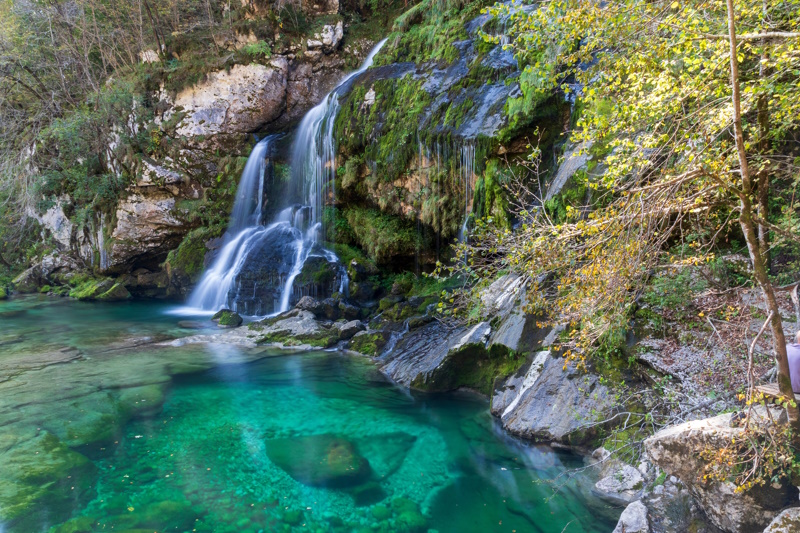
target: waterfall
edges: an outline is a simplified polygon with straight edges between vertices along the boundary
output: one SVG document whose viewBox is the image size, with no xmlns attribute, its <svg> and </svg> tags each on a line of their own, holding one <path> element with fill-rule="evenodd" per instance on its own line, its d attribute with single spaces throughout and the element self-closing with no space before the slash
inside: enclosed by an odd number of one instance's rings
<svg viewBox="0 0 800 533">
<path fill-rule="evenodd" d="M 464 186 L 464 220 L 458 235 L 458 240 L 464 242 L 468 237 L 468 226 L 470 211 L 470 207 L 472 192 L 472 181 L 474 176 L 475 154 L 475 143 L 470 141 L 465 141 L 461 148 L 460 168 Z"/>
<path fill-rule="evenodd" d="M 375 57 L 385 43 L 385 38 L 375 46 L 359 69 L 349 74 L 316 106 L 305 115 L 298 127 L 292 150 L 292 181 L 294 186 L 301 188 L 302 197 L 312 209 L 312 224 L 319 224 L 320 231 L 324 234 L 323 206 L 334 201 L 334 181 L 336 173 L 336 147 L 334 135 L 335 119 L 340 107 L 339 100 L 341 94 L 349 89 L 353 81 L 371 66 Z"/>
<path fill-rule="evenodd" d="M 267 158 L 276 136 L 266 137 L 255 146 L 247 162 L 238 187 L 228 229 L 224 237 L 224 243 L 215 260 L 187 301 L 189 307 L 207 312 L 228 308 L 247 315 L 264 315 L 266 310 L 257 290 L 259 281 L 274 281 L 272 273 L 267 280 L 262 280 L 265 267 L 271 273 L 278 272 L 279 295 L 272 303 L 270 312 L 277 313 L 288 310 L 292 302 L 294 280 L 300 275 L 307 260 L 314 254 L 332 262 L 338 262 L 336 255 L 318 245 L 324 232 L 323 207 L 333 199 L 333 181 L 336 175 L 334 125 L 339 106 L 339 95 L 349 89 L 353 80 L 371 66 L 375 56 L 386 42 L 385 38 L 370 53 L 360 68 L 349 74 L 316 106 L 307 113 L 299 125 L 293 145 L 291 164 L 292 188 L 291 195 L 303 203 L 289 206 L 278 214 L 273 223 L 263 226 L 264 177 Z M 346 296 L 348 284 L 346 269 L 339 268 L 339 291 Z M 253 263 L 259 264 L 248 280 L 242 279 L 243 270 Z"/>
</svg>

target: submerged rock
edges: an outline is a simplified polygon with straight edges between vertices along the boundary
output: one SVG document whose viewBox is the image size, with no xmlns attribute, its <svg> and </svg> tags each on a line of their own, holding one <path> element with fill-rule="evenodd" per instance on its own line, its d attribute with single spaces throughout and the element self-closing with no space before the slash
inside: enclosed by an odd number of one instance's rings
<svg viewBox="0 0 800 533">
<path fill-rule="evenodd" d="M 780 486 L 756 486 L 744 492 L 737 493 L 733 484 L 729 482 L 721 483 L 703 479 L 701 474 L 706 463 L 698 456 L 702 450 L 728 443 L 742 434 L 743 428 L 731 426 L 732 414 L 729 413 L 708 419 L 693 421 L 665 428 L 644 441 L 645 448 L 652 461 L 670 475 L 676 476 L 685 483 L 712 523 L 724 531 L 731 533 L 744 533 L 761 532 L 778 514 L 786 506 L 798 500 L 798 488 L 787 484 Z M 785 411 L 775 409 L 772 416 L 778 421 L 786 419 Z"/>
<path fill-rule="evenodd" d="M 330 434 L 318 435 L 270 440 L 266 441 L 266 452 L 271 461 L 289 474 L 292 478 L 306 485 L 333 488 L 343 488 L 362 484 L 369 479 L 371 472 L 370 463 L 356 449 L 354 444 L 347 440 Z"/>
<path fill-rule="evenodd" d="M 187 320 L 182 320 L 177 323 L 177 327 L 184 329 L 202 329 L 206 327 L 205 323 L 199 321 Z"/>
<path fill-rule="evenodd" d="M 0 455 L 0 523 L 14 531 L 40 531 L 51 523 L 68 519 L 75 506 L 84 505 L 94 497 L 97 469 L 94 464 L 81 454 L 72 450 L 49 432 L 37 432 L 29 434 L 15 434 L 11 442 L 4 440 Z M 44 508 L 48 513 L 36 512 Z"/>
</svg>

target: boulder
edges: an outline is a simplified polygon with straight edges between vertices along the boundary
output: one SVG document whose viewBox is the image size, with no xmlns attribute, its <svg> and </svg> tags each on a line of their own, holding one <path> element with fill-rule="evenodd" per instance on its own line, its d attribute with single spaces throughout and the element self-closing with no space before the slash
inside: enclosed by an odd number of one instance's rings
<svg viewBox="0 0 800 533">
<path fill-rule="evenodd" d="M 649 533 L 650 531 L 647 513 L 647 508 L 639 501 L 634 501 L 627 506 L 621 515 L 613 533 Z"/>
<path fill-rule="evenodd" d="M 228 311 L 223 311 L 216 320 L 218 327 L 227 329 L 234 328 L 238 327 L 242 325 L 243 321 L 242 317 L 238 314 L 234 312 Z"/>
<path fill-rule="evenodd" d="M 347 440 L 330 434 L 317 435 L 267 440 L 265 443 L 266 453 L 270 460 L 293 478 L 303 484 L 316 487 L 343 488 L 362 484 L 368 480 L 371 475 L 371 468 L 368 460 L 359 454 L 354 444 Z"/>
<path fill-rule="evenodd" d="M 456 389 L 464 384 L 461 373 L 475 369 L 475 360 L 485 358 L 487 354 L 486 345 L 492 329 L 487 322 L 481 322 L 473 326 L 463 326 L 452 329 L 436 321 L 413 330 L 403 337 L 386 356 L 381 365 L 381 371 L 393 380 L 404 385 L 422 390 L 435 391 L 444 391 Z"/>
<path fill-rule="evenodd" d="M 781 512 L 766 528 L 763 533 L 795 533 L 800 531 L 800 507 L 792 507 Z"/>
<path fill-rule="evenodd" d="M 16 291 L 22 293 L 30 293 L 37 292 L 43 281 L 41 275 L 41 270 L 39 266 L 35 265 L 22 272 L 12 282 Z"/>
<path fill-rule="evenodd" d="M 639 470 L 629 465 L 623 465 L 622 467 L 601 479 L 595 484 L 594 491 L 603 498 L 610 500 L 616 503 L 628 504 L 640 498 L 643 492 L 645 483 L 645 479 Z"/>
<path fill-rule="evenodd" d="M 116 225 L 111 233 L 110 246 L 99 246 L 103 251 L 100 266 L 103 272 L 122 272 L 132 263 L 145 262 L 155 268 L 159 262 L 166 258 L 167 253 L 178 245 L 191 225 L 181 218 L 176 211 L 176 197 L 170 192 L 160 189 L 132 192 L 118 203 L 115 217 Z"/>
<path fill-rule="evenodd" d="M 564 367 L 565 360 L 547 349 L 537 353 L 529 359 L 528 363 L 495 390 L 491 404 L 492 413 L 500 417 L 504 427 L 514 434 L 533 440 L 568 443 L 575 445 L 583 444 L 592 438 L 598 428 L 594 426 L 597 418 L 613 408 L 612 395 L 606 386 L 600 382 L 598 375 L 578 369 L 571 363 Z"/>
<path fill-rule="evenodd" d="M 756 486 L 744 492 L 736 493 L 733 483 L 704 480 L 701 476 L 705 463 L 700 457 L 701 451 L 728 443 L 742 434 L 743 429 L 732 423 L 732 413 L 707 419 L 693 421 L 665 428 L 644 441 L 645 449 L 652 462 L 669 474 L 680 478 L 686 485 L 711 522 L 724 531 L 731 533 L 760 533 L 778 514 L 785 507 L 798 500 L 798 489 L 792 485 L 774 486 Z M 773 409 L 772 415 L 775 420 L 785 422 L 786 418 L 785 410 Z M 757 420 L 764 417 L 762 412 L 754 423 L 762 423 Z"/>
<path fill-rule="evenodd" d="M 341 330 L 328 322 L 319 322 L 312 312 L 298 309 L 294 309 L 286 313 L 254 325 L 254 329 L 261 329 L 260 343 L 272 343 L 287 347 L 310 347 L 327 348 L 332 346 L 340 340 Z"/>
<path fill-rule="evenodd" d="M 363 331 L 356 334 L 352 339 L 348 347 L 352 351 L 365 355 L 373 357 L 379 355 L 390 341 L 392 336 L 390 332 L 384 331 L 376 331 Z"/>
<path fill-rule="evenodd" d="M 341 339 L 346 340 L 350 339 L 358 333 L 365 330 L 365 326 L 360 321 L 356 320 L 351 320 L 351 321 L 339 323 L 336 325 L 339 330 Z"/>
<path fill-rule="evenodd" d="M 310 312 L 314 314 L 315 316 L 323 314 L 323 308 L 322 303 L 318 300 L 310 296 L 304 296 L 299 300 L 295 306 L 295 308 L 301 310 Z"/>
</svg>

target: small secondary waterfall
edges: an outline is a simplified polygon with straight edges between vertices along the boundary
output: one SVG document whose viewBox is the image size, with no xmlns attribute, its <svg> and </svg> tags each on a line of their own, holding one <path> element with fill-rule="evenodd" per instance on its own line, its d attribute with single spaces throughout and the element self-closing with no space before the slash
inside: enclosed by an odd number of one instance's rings
<svg viewBox="0 0 800 533">
<path fill-rule="evenodd" d="M 301 189 L 300 193 L 306 204 L 311 207 L 312 224 L 320 224 L 320 230 L 324 231 L 324 207 L 326 203 L 335 201 L 333 185 L 336 173 L 336 147 L 334 135 L 335 118 L 340 108 L 339 100 L 340 94 L 348 90 L 355 79 L 372 65 L 374 58 L 385 43 L 386 38 L 375 46 L 359 69 L 349 74 L 316 106 L 305 115 L 298 127 L 292 150 L 292 178 L 293 186 Z"/>
<path fill-rule="evenodd" d="M 338 262 L 336 255 L 318 245 L 324 236 L 323 211 L 325 204 L 333 200 L 333 180 L 336 174 L 334 124 L 339 107 L 339 95 L 348 89 L 353 80 L 371 66 L 375 56 L 386 40 L 382 40 L 370 53 L 360 68 L 349 74 L 316 106 L 308 112 L 299 125 L 293 145 L 291 163 L 292 189 L 290 196 L 303 202 L 284 208 L 271 224 L 264 226 L 264 179 L 267 158 L 276 136 L 266 137 L 255 146 L 247 162 L 239 184 L 224 244 L 214 262 L 205 274 L 187 302 L 189 307 L 212 312 L 226 307 L 246 315 L 262 315 L 289 310 L 292 300 L 294 283 L 310 256 L 318 256 L 329 262 Z M 280 290 L 271 303 L 258 296 L 269 283 L 279 286 Z M 340 265 L 337 273 L 339 293 L 347 294 L 348 284 L 346 269 Z M 244 275 L 246 268 L 252 271 Z"/>
<path fill-rule="evenodd" d="M 461 156 L 460 167 L 464 185 L 464 220 L 459 231 L 458 240 L 464 242 L 468 237 L 468 224 L 469 220 L 472 191 L 472 182 L 474 174 L 475 162 L 475 146 L 474 142 L 466 141 L 461 147 Z"/>
</svg>

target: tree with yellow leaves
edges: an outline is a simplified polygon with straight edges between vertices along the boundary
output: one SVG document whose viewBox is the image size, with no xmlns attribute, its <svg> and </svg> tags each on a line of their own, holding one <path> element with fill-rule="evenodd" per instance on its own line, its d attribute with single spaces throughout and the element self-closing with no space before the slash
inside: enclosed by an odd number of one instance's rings
<svg viewBox="0 0 800 533">
<path fill-rule="evenodd" d="M 463 271 L 487 281 L 500 271 L 511 269 L 525 274 L 531 282 L 531 305 L 568 320 L 573 326 L 567 346 L 578 359 L 601 344 L 620 344 L 637 296 L 667 245 L 681 239 L 687 226 L 702 224 L 712 228 L 710 240 L 695 245 L 695 253 L 683 261 L 706 262 L 730 221 L 738 220 L 770 318 L 781 393 L 787 398 L 794 436 L 800 435 L 800 421 L 790 382 L 781 316 L 768 273 L 770 234 L 774 240 L 800 240 L 796 215 L 772 222 L 769 210 L 770 181 L 799 179 L 791 145 L 800 125 L 800 1 L 741 0 L 737 2 L 617 0 L 548 0 L 532 12 L 497 5 L 492 11 L 509 19 L 514 38 L 512 45 L 536 91 L 559 91 L 576 100 L 577 124 L 571 140 L 590 148 L 605 170 L 588 174 L 586 203 L 567 207 L 565 216 L 557 217 L 537 205 L 535 191 L 518 191 L 523 223 L 518 231 L 501 230 L 486 222 L 477 225 Z"/>
</svg>

